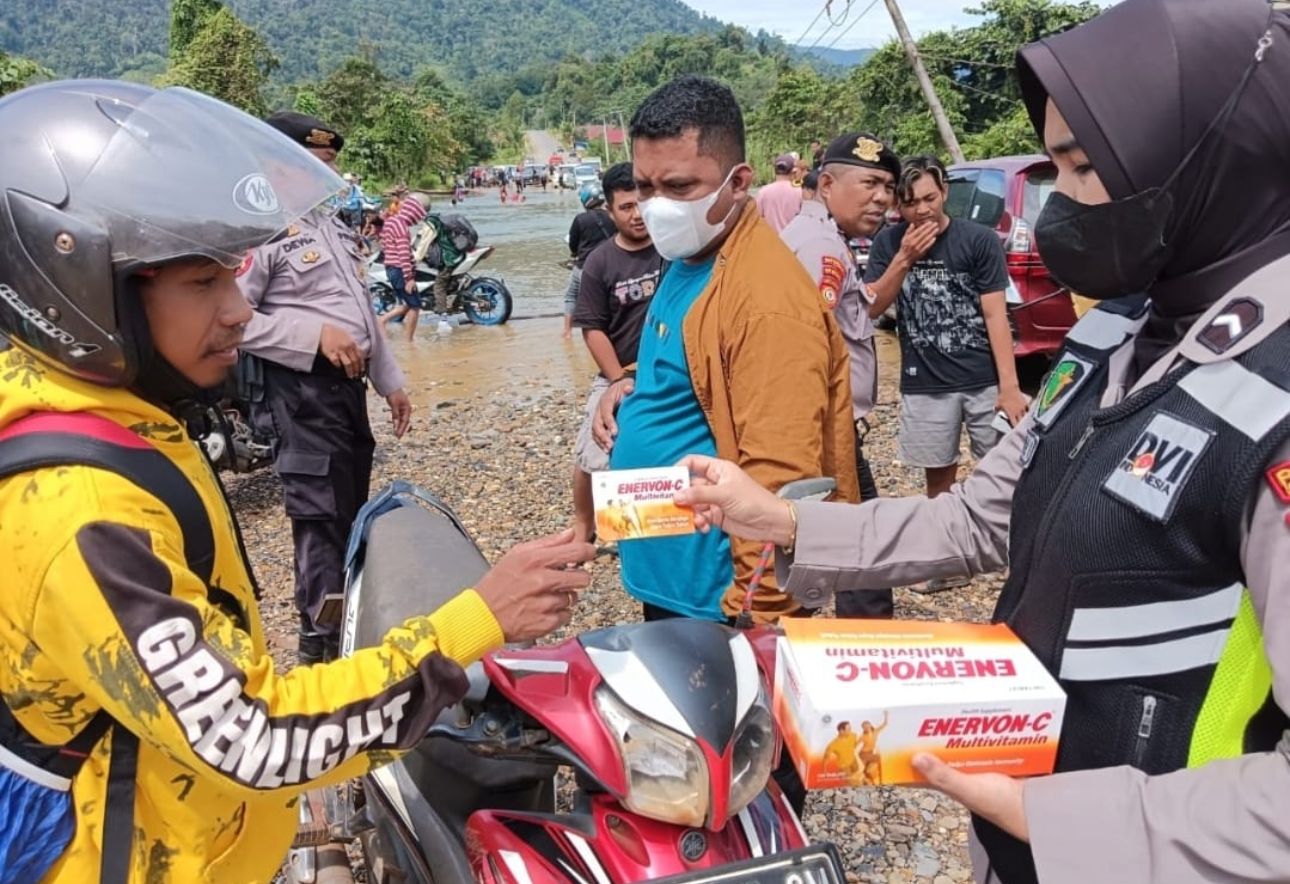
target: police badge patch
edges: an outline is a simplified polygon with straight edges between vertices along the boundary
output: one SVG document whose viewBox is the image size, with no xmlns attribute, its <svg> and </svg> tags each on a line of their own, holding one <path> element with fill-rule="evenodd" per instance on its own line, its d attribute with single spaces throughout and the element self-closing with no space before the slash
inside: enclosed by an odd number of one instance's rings
<svg viewBox="0 0 1290 884">
<path fill-rule="evenodd" d="M 827 306 L 831 309 L 835 307 L 840 296 L 846 273 L 845 265 L 841 260 L 833 256 L 826 255 L 821 258 L 821 269 L 819 285 L 819 291 Z"/>
<path fill-rule="evenodd" d="M 1167 522 L 1172 513 L 1179 493 L 1193 474 L 1196 466 L 1215 434 L 1211 431 L 1192 425 L 1164 412 L 1157 412 L 1130 449 L 1119 462 L 1102 486 L 1103 490 L 1158 522 Z"/>
<path fill-rule="evenodd" d="M 1037 423 L 1044 428 L 1051 426 L 1074 394 L 1094 372 L 1095 364 L 1067 352 L 1062 354 L 1047 376 L 1037 399 L 1035 417 Z"/>
</svg>

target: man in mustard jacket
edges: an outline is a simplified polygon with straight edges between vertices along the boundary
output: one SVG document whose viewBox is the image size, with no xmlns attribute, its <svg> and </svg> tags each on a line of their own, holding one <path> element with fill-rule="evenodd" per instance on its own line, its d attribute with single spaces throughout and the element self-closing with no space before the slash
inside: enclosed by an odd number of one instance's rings
<svg viewBox="0 0 1290 884">
<path fill-rule="evenodd" d="M 666 268 L 646 318 L 636 374 L 619 380 L 602 396 L 596 434 L 614 469 L 668 466 L 695 450 L 735 461 L 771 491 L 796 479 L 830 475 L 838 480 L 838 500 L 858 501 L 847 346 L 827 304 L 799 261 L 760 214 L 749 193 L 754 173 L 746 161 L 744 124 L 737 101 L 728 87 L 706 77 L 682 76 L 656 90 L 638 107 L 631 124 L 633 163 L 642 216 Z M 645 620 L 675 616 L 721 620 L 739 613 L 762 547 L 739 539 L 698 534 L 653 540 L 620 550 L 624 585 L 643 605 Z M 766 575 L 753 600 L 753 616 L 764 623 L 795 612 L 801 607 Z"/>
<path fill-rule="evenodd" d="M 251 575 L 217 479 L 189 434 L 185 421 L 201 411 L 232 365 L 251 311 L 233 279 L 242 257 L 341 188 L 339 178 L 302 148 L 243 113 L 197 93 L 104 80 L 36 86 L 0 100 L 0 127 L 9 134 L 0 190 L 0 454 L 1 555 L 6 584 L 0 599 L 0 800 L 6 821 L 0 879 L 66 882 L 247 882 L 271 880 L 293 837 L 297 796 L 307 788 L 358 776 L 416 744 L 438 712 L 465 691 L 464 666 L 505 641 L 536 637 L 563 623 L 587 575 L 564 567 L 594 553 L 565 534 L 513 549 L 471 590 L 391 631 L 381 644 L 330 664 L 279 671 L 267 651 Z M 158 475 L 179 478 L 164 490 L 102 466 L 60 463 L 50 449 L 75 434 L 92 435 Z M 15 451 L 37 464 L 15 473 Z M 203 550 L 194 523 L 208 527 Z"/>
</svg>

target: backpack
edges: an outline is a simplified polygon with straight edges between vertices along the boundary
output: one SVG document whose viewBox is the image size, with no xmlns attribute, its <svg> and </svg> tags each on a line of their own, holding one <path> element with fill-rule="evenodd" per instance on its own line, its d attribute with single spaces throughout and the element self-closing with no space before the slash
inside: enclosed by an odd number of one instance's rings
<svg viewBox="0 0 1290 884">
<path fill-rule="evenodd" d="M 437 241 L 440 247 L 444 266 L 453 267 L 461 263 L 467 254 L 477 246 L 479 237 L 474 225 L 462 214 L 446 214 L 435 218 L 434 223 L 440 232 Z"/>
<path fill-rule="evenodd" d="M 139 740 L 101 709 L 78 734 L 62 746 L 49 746 L 30 738 L 4 701 L 0 701 L 0 884 L 39 881 L 64 852 L 74 833 L 76 810 L 71 801 L 70 784 L 95 745 L 111 730 L 111 754 L 103 823 L 100 883 L 127 884 L 134 836 L 133 820 Z M 86 412 L 34 412 L 0 430 L 0 479 L 42 467 L 76 465 L 98 467 L 118 474 L 158 497 L 180 524 L 187 566 L 208 585 L 208 598 L 245 627 L 246 615 L 230 592 L 210 586 L 214 560 L 214 534 L 201 497 L 179 467 L 140 436 L 106 418 Z"/>
</svg>

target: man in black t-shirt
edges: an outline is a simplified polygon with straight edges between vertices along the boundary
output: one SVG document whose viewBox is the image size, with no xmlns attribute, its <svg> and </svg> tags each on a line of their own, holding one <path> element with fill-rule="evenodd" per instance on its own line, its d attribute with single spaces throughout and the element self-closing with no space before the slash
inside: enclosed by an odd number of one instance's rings
<svg viewBox="0 0 1290 884">
<path fill-rule="evenodd" d="M 966 424 L 974 457 L 980 458 L 1000 439 L 999 431 L 992 426 L 997 411 L 1004 411 L 1014 425 L 1024 415 L 1027 404 L 1018 384 L 1005 298 L 1008 278 L 1005 254 L 994 230 L 971 221 L 951 219 L 943 210 L 947 192 L 945 168 L 933 157 L 916 157 L 906 161 L 896 193 L 903 221 L 879 233 L 871 249 L 864 282 L 875 299 L 869 311 L 876 318 L 897 300 L 901 359 L 901 414 L 899 456 L 908 465 L 924 467 L 929 498 L 948 491 L 956 480 L 961 429 Z M 940 580 L 928 584 L 931 592 L 962 584 L 966 581 Z"/>
<path fill-rule="evenodd" d="M 567 240 L 573 265 L 565 297 L 565 312 L 563 336 L 568 340 L 572 335 L 572 318 L 576 304 L 581 276 L 586 259 L 599 244 L 614 235 L 615 227 L 604 207 L 605 198 L 602 186 L 598 181 L 584 185 L 578 193 L 585 210 L 575 217 L 571 224 Z"/>
<path fill-rule="evenodd" d="M 608 455 L 592 438 L 591 426 L 602 395 L 611 383 L 634 369 L 649 302 L 657 287 L 663 265 L 641 218 L 631 163 L 619 163 L 605 173 L 603 184 L 609 214 L 617 233 L 591 251 L 585 261 L 573 319 L 599 368 L 587 400 L 586 415 L 575 446 L 574 489 L 575 528 L 580 539 L 587 540 L 595 533 L 590 473 L 608 469 Z"/>
</svg>

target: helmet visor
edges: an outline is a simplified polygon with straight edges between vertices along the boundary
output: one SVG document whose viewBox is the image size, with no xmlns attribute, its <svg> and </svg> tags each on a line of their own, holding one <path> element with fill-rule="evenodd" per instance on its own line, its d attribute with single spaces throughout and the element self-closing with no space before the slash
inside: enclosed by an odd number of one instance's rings
<svg viewBox="0 0 1290 884">
<path fill-rule="evenodd" d="M 84 179 L 70 188 L 83 205 L 99 213 L 109 231 L 114 264 L 148 265 L 186 257 L 205 256 L 227 267 L 237 267 L 247 251 L 267 241 L 345 186 L 343 180 L 310 152 L 270 126 L 225 103 L 182 87 L 163 90 L 134 106 L 104 98 L 98 107 L 119 127 Z"/>
</svg>

